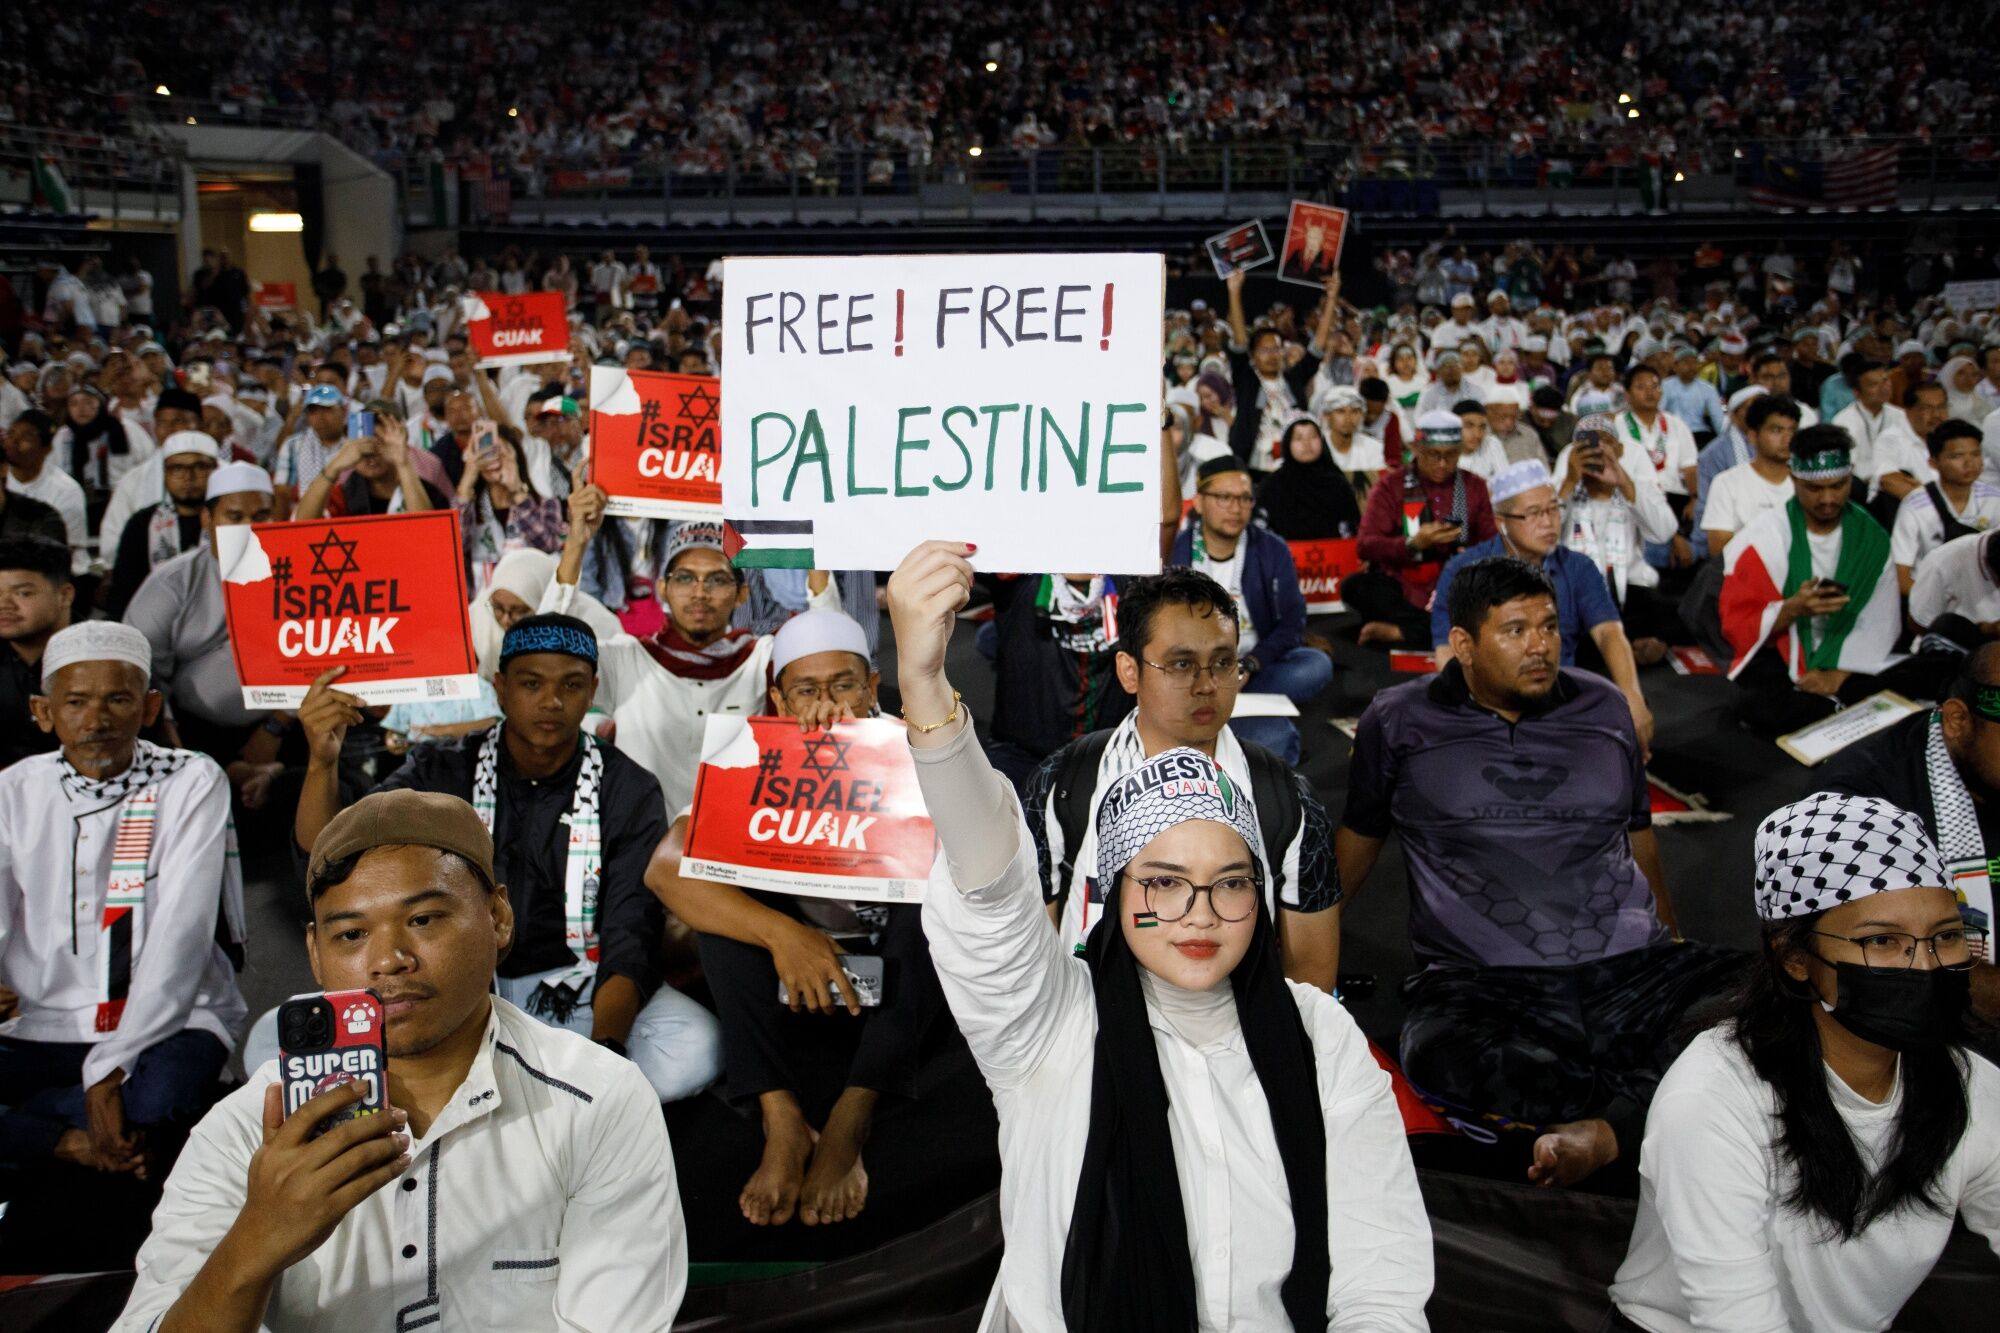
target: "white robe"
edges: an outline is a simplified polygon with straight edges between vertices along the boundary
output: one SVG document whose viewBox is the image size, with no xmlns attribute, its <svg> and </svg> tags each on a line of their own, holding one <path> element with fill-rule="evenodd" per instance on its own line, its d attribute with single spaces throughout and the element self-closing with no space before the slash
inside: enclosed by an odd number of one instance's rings
<svg viewBox="0 0 2000 1333">
<path fill-rule="evenodd" d="M 213 759 L 190 751 L 159 750 L 164 773 L 126 1005 L 116 1030 L 101 1035 L 95 1029 L 100 983 L 101 921 L 123 798 L 93 797 L 65 775 L 59 751 L 29 757 L 0 773 L 0 975 L 22 1000 L 19 1016 L 0 1026 L 0 1035 L 38 1042 L 94 1043 L 83 1064 L 82 1083 L 89 1087 L 119 1068 L 130 1074 L 141 1052 L 187 1029 L 206 1031 L 232 1049 L 247 1012 L 230 962 L 216 938 L 219 912 L 234 938 L 242 937 L 243 909 L 240 879 L 227 861 L 234 852 L 228 781 Z"/>
</svg>

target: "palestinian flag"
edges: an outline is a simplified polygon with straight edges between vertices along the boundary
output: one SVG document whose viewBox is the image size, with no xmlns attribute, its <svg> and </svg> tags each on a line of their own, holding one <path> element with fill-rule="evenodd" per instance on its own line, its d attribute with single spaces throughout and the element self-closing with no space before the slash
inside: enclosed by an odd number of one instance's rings
<svg viewBox="0 0 2000 1333">
<path fill-rule="evenodd" d="M 75 199 L 53 156 L 44 153 L 35 162 L 32 181 L 33 195 L 47 211 L 67 215 L 75 211 Z"/>
<path fill-rule="evenodd" d="M 1796 498 L 1755 518 L 1728 547 L 1719 606 L 1721 627 L 1733 653 L 1728 675 L 1735 679 L 1759 651 L 1770 646 L 1781 652 L 1793 681 L 1807 670 L 1835 669 L 1873 674 L 1890 665 L 1901 628 L 1901 600 L 1889 554 L 1888 535 L 1865 511 L 1850 502 L 1842 519 L 1840 552 L 1834 578 L 1848 589 L 1850 601 L 1839 614 L 1800 621 L 1777 636 L 1772 631 L 1783 601 L 1814 577 L 1803 512 Z"/>
<path fill-rule="evenodd" d="M 732 520 L 724 523 L 724 553 L 737 568 L 763 568 L 816 569 L 812 540 L 814 529 L 814 520 Z"/>
</svg>

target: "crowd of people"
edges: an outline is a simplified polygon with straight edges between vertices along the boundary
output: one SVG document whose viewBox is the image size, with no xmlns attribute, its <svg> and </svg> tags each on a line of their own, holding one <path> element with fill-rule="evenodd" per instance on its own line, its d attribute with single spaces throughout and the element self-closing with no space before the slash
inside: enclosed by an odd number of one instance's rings
<svg viewBox="0 0 2000 1333">
<path fill-rule="evenodd" d="M 1901 298 L 1839 248 L 1808 266 L 1781 249 L 1682 296 L 1613 259 L 1591 276 L 1524 243 L 1497 255 L 1426 251 L 1392 307 L 1356 309 L 1338 279 L 1253 313 L 1241 273 L 1165 316 L 1160 434 L 1182 488 L 1156 576 L 1107 571 L 975 579 L 962 545 L 924 541 L 896 571 L 736 569 L 719 525 L 612 518 L 588 474 L 590 365 L 722 373 L 718 275 L 632 253 L 540 262 L 537 283 L 569 294 L 574 358 L 487 371 L 469 351 L 457 293 L 529 281 L 520 259 L 407 258 L 313 316 L 238 305 L 226 257 L 206 257 L 185 314 L 100 313 L 77 276 L 47 261 L 0 388 L 0 1008 L 0 1172 L 130 1175 L 164 1189 L 121 1328 L 182 1330 L 483 1319 L 492 1326 L 667 1328 L 685 1286 L 688 1245 L 660 1106 L 712 1094 L 758 1125 L 763 1149 L 737 1200 L 749 1225 L 839 1227 L 867 1209 L 869 1131 L 949 1040 L 968 1045 L 999 1114 L 1006 1249 L 995 1302 L 1019 1328 L 1422 1327 L 1433 1278 L 1428 1224 L 1390 1075 L 1442 1116 L 1504 1132 L 1527 1179 L 1557 1189 L 1629 1177 L 1640 1219 L 1611 1297 L 1627 1327 L 1884 1329 L 1938 1255 L 1954 1216 L 2000 1243 L 1999 1075 L 1969 1045 L 2000 1011 L 1983 874 L 2000 766 L 2000 311 Z M 295 710 L 246 708 L 222 596 L 217 534 L 235 524 L 450 508 L 460 514 L 478 697 L 371 709 L 327 671 Z M 810 730 L 899 709 L 942 850 L 921 907 L 754 891 L 691 877 L 682 861 L 705 717 L 768 712 Z M 1840 756 L 1820 793 L 1761 820 L 1753 872 L 1762 951 L 1686 938 L 1650 813 L 1647 673 L 1671 653 L 1728 672 L 1742 726 L 1771 738 L 1890 689 L 1937 705 Z M 276 1013 L 251 1014 L 236 978 L 248 943 L 237 830 L 278 833 L 318 985 L 375 989 L 388 1009 L 388 1114 L 347 1119 L 352 1086 L 281 1106 Z M 1341 1003 L 1342 911 L 1400 842 L 1417 971 L 1385 1069 Z M 1419 675 L 1376 694 L 1360 717 L 1338 812 L 1299 771 L 1315 740 L 1245 695 L 1313 704 L 1334 678 L 1327 637 L 1347 632 Z M 1309 622 L 1292 544 L 1351 542 L 1343 622 Z M 994 674 L 993 715 L 975 720 L 948 677 L 947 647 L 968 614 Z M 842 957 L 877 956 L 900 982 L 865 1005 Z M 893 694 L 877 658 L 885 606 L 896 632 Z"/>
<path fill-rule="evenodd" d="M 623 169 L 694 177 L 822 175 L 861 169 L 878 185 L 980 145 L 989 150 L 1139 144 L 1183 150 L 1207 142 L 1347 142 L 1372 161 L 1411 160 L 1438 144 L 1503 145 L 1517 163 L 1565 163 L 1571 171 L 1738 139 L 1838 141 L 1856 133 L 1961 138 L 1990 154 L 1999 103 L 1988 82 L 1994 39 L 1975 11 L 1877 13 L 1851 0 L 1785 16 L 1748 15 L 1716 0 L 1677 5 L 1625 0 L 1610 8 L 1547 0 L 1471 17 L 1437 0 L 1365 17 L 1246 4 L 1224 14 L 1189 4 L 1076 11 L 1020 0 L 978 8 L 878 0 L 646 14 L 557 11 L 516 0 L 464 15 L 414 15 L 398 0 L 352 0 L 333 9 L 293 2 L 247 10 L 95 0 L 55 15 L 16 9 L 0 18 L 0 122 L 115 133 L 147 118 L 156 90 L 249 114 L 269 108 L 330 130 L 389 169 L 440 161 L 538 194 L 563 185 L 559 174 Z"/>
</svg>

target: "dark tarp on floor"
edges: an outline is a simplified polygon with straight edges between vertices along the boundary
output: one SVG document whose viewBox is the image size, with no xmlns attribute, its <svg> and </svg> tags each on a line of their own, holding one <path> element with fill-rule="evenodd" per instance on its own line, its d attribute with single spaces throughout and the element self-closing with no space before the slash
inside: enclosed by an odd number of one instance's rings
<svg viewBox="0 0 2000 1333">
<path fill-rule="evenodd" d="M 1532 1187 L 1438 1172 L 1419 1172 L 1434 1234 L 1437 1282 L 1428 1313 L 1434 1333 L 1596 1333 L 1607 1313 L 1606 1288 L 1623 1256 L 1636 1205 L 1607 1196 L 1543 1191 Z M 787 1276 L 693 1288 L 676 1327 L 705 1331 L 907 1333 L 974 1329 L 998 1263 L 1000 1243 L 997 1195 L 988 1195 L 901 1239 L 858 1256 Z M 2000 1298 L 2000 1264 L 1982 1239 L 1962 1228 L 1956 1231 L 1936 1267 L 1894 1325 L 1900 1333 L 1953 1333 L 1987 1325 Z M 0 1329 L 84 1332 L 107 1328 L 129 1287 L 130 1275 L 104 1275 L 39 1285 L 0 1294 Z"/>
</svg>

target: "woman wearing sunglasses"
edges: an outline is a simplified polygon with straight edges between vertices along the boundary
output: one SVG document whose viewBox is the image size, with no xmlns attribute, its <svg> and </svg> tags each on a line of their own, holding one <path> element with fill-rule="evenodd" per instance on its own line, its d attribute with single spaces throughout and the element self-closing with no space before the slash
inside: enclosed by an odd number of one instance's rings
<svg viewBox="0 0 2000 1333">
<path fill-rule="evenodd" d="M 1649 1112 L 1641 1160 L 1642 1191 L 1635 1233 L 1612 1290 L 1618 1327 L 1672 1333 L 1699 1328 L 1751 1333 L 1886 1330 L 1943 1250 L 1956 1214 L 2000 1250 L 2000 1071 L 1962 1047 L 1970 966 L 1987 952 L 1984 932 L 1964 925 L 1943 863 L 1918 817 L 1878 799 L 1820 793 L 1771 813 L 1756 833 L 1756 897 L 1765 947 L 1729 1019 L 1698 1037 L 1668 1071 Z"/>
<path fill-rule="evenodd" d="M 1005 1254 L 985 1328 L 1038 1330 L 1423 1329 L 1432 1276 L 1431 1237 L 1392 1091 L 1351 1018 L 1324 992 L 1287 981 L 1263 892 L 1262 843 L 1247 794 L 1197 750 L 1168 749 L 1116 783 L 1098 810 L 1097 880 L 1119 928 L 1094 930 L 1080 956 L 1064 951 L 1042 907 L 1035 852 L 1010 786 L 986 761 L 944 672 L 945 650 L 971 584 L 970 547 L 930 541 L 910 553 L 889 583 L 901 687 L 920 784 L 945 852 L 924 897 L 924 928 L 949 1002 L 991 1088 L 999 1115 Z"/>
</svg>

